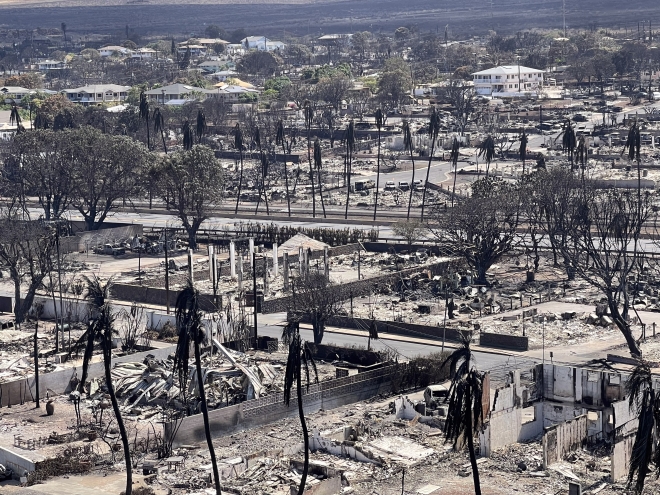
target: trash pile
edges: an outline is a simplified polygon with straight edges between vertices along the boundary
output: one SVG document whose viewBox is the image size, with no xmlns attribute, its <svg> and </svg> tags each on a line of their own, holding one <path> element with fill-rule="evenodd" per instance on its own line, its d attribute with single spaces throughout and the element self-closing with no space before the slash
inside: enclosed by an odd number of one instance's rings
<svg viewBox="0 0 660 495">
<path fill-rule="evenodd" d="M 197 375 L 194 362 L 190 362 L 185 391 L 182 395 L 179 373 L 174 373 L 174 355 L 172 354 L 166 359 L 157 359 L 151 355 L 147 356 L 143 363 L 133 362 L 116 363 L 111 372 L 116 394 L 122 406 L 127 412 L 148 417 L 156 413 L 159 408 L 172 404 L 180 408 L 184 407 L 181 398 L 188 397 L 188 406 L 194 411 L 198 410 L 197 398 Z M 202 372 L 204 379 L 204 386 L 209 408 L 216 408 L 282 391 L 282 364 L 251 363 L 248 355 L 227 349 L 215 340 L 214 345 L 216 353 L 205 352 L 202 357 Z M 93 401 L 102 401 L 105 391 L 105 377 L 98 377 L 90 381 L 90 396 Z"/>
</svg>

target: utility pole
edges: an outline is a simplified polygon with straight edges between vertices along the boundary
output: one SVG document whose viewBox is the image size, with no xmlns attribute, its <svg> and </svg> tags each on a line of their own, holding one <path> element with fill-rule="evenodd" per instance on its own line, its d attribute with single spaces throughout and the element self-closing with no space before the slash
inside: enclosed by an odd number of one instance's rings
<svg viewBox="0 0 660 495">
<path fill-rule="evenodd" d="M 165 228 L 164 233 L 165 262 L 165 280 L 166 302 L 166 314 L 170 315 L 169 287 L 169 276 L 168 249 L 168 245 L 167 228 Z"/>
<path fill-rule="evenodd" d="M 257 338 L 257 322 L 258 324 L 257 317 L 257 296 L 256 273 L 256 254 L 252 253 L 252 260 L 253 282 L 253 287 L 254 321 L 254 337 Z"/>
</svg>

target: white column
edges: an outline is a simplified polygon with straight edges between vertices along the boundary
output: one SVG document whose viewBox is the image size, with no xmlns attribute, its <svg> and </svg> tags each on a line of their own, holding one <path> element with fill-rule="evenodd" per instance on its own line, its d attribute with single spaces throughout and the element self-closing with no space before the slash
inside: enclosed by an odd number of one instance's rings
<svg viewBox="0 0 660 495">
<path fill-rule="evenodd" d="M 230 241 L 230 275 L 232 279 L 236 277 L 236 267 L 235 250 L 235 246 L 234 241 Z"/>
<path fill-rule="evenodd" d="M 254 247 L 254 238 L 250 238 L 249 241 L 249 261 L 251 267 L 253 265 Z"/>
<path fill-rule="evenodd" d="M 193 250 L 189 248 L 188 253 L 188 267 L 189 277 L 191 282 L 194 282 L 193 258 Z"/>
<path fill-rule="evenodd" d="M 273 258 L 273 278 L 277 278 L 279 270 L 277 269 L 279 268 L 278 261 L 278 247 L 277 243 L 274 243 L 273 246 L 273 254 L 272 252 Z"/>
<path fill-rule="evenodd" d="M 209 244 L 208 248 L 209 270 L 209 279 L 212 283 L 214 281 L 214 277 L 213 272 L 214 268 L 213 264 L 214 254 L 214 246 Z"/>
</svg>

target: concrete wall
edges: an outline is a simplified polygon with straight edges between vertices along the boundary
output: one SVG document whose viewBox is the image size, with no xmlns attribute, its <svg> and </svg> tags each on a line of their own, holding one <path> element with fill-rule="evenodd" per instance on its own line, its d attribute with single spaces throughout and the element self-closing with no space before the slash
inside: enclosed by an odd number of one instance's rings
<svg viewBox="0 0 660 495">
<path fill-rule="evenodd" d="M 34 381 L 34 374 L 27 377 L 0 384 L 0 408 L 18 404 L 24 401 L 33 401 L 36 396 L 36 389 Z M 40 397 L 45 397 L 47 390 L 51 390 L 51 395 L 71 392 L 70 382 L 77 375 L 80 379 L 79 366 L 40 375 L 39 380 Z M 143 362 L 147 355 L 152 355 L 159 359 L 166 359 L 168 355 L 175 352 L 176 346 L 172 345 L 163 348 L 150 350 L 114 358 L 112 363 L 131 362 Z M 103 362 L 92 362 L 88 368 L 89 379 L 104 375 Z"/>
<path fill-rule="evenodd" d="M 92 231 L 78 232 L 73 236 L 60 238 L 60 249 L 62 253 L 81 252 L 93 249 L 94 247 L 108 243 L 120 242 L 132 239 L 137 235 L 142 237 L 143 227 L 141 224 L 134 224 L 124 225 L 118 224 L 118 226 Z"/>
<path fill-rule="evenodd" d="M 32 472 L 35 470 L 36 464 L 39 460 L 43 460 L 42 456 L 36 453 L 31 454 L 34 459 L 29 459 L 14 452 L 4 447 L 0 447 L 0 464 L 10 468 L 14 471 L 14 475 L 19 477 L 22 476 L 25 471 Z"/>
<path fill-rule="evenodd" d="M 144 304 L 166 306 L 167 302 L 167 292 L 164 288 L 154 287 L 148 287 L 143 285 L 123 284 L 115 284 L 112 288 L 112 296 L 117 299 Z M 213 296 L 208 294 L 200 294 L 200 308 L 204 311 L 215 311 L 216 307 L 213 300 Z M 170 307 L 174 308 L 178 296 L 181 291 L 173 290 L 169 290 L 169 301 Z M 205 270 L 206 275 L 205 279 L 208 279 L 208 270 Z M 218 296 L 218 300 L 222 299 Z M 200 276 L 199 280 L 203 279 Z"/>
<path fill-rule="evenodd" d="M 312 413 L 322 409 L 331 409 L 370 398 L 381 393 L 389 392 L 391 377 L 401 372 L 401 364 L 368 372 L 314 384 L 303 395 L 303 405 L 305 413 Z M 298 414 L 297 399 L 292 397 L 289 408 L 283 404 L 283 394 L 279 393 L 208 412 L 212 436 L 223 436 L 238 430 L 259 426 Z M 201 442 L 205 440 L 204 427 L 202 414 L 184 418 L 176 432 L 174 423 L 165 423 L 165 434 L 169 437 L 174 434 L 174 446 Z"/>
<path fill-rule="evenodd" d="M 543 466 L 546 468 L 554 463 L 562 461 L 568 453 L 579 449 L 586 444 L 588 435 L 587 428 L 587 415 L 581 415 L 571 420 L 546 428 L 543 437 Z"/>
<path fill-rule="evenodd" d="M 461 341 L 461 334 L 468 336 L 472 333 L 468 331 L 463 331 L 448 327 L 443 331 L 442 327 L 422 325 L 400 322 L 395 322 L 376 320 L 375 322 L 378 332 L 384 332 L 399 335 L 403 335 L 422 338 L 430 338 L 436 340 Z M 367 331 L 372 323 L 371 319 L 337 316 L 329 319 L 326 325 L 344 328 L 350 328 Z M 302 321 L 309 323 L 310 321 Z"/>
<path fill-rule="evenodd" d="M 480 346 L 522 351 L 527 351 L 529 347 L 528 341 L 528 337 L 524 336 L 519 336 L 481 332 L 480 335 Z"/>
</svg>

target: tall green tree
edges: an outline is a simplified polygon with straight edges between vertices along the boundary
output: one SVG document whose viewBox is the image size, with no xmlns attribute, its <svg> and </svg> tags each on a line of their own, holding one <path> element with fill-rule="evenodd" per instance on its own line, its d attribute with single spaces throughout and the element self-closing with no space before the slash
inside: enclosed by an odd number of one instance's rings
<svg viewBox="0 0 660 495">
<path fill-rule="evenodd" d="M 469 337 L 463 339 L 459 347 L 447 358 L 442 367 L 449 365 L 451 384 L 447 398 L 448 408 L 444 429 L 447 441 L 452 442 L 455 449 L 460 449 L 467 444 L 474 483 L 475 495 L 481 495 L 480 479 L 474 445 L 474 437 L 478 432 L 484 420 L 483 402 L 483 374 L 477 370 L 474 357 L 470 345 Z"/>
<path fill-rule="evenodd" d="M 196 235 L 202 223 L 210 217 L 213 207 L 217 206 L 222 200 L 224 191 L 224 178 L 221 167 L 216 158 L 213 150 L 203 145 L 195 145 L 192 149 L 176 151 L 168 156 L 162 161 L 157 170 L 160 196 L 170 210 L 175 211 L 188 235 L 189 248 L 197 249 Z"/>
<path fill-rule="evenodd" d="M 318 375 L 315 362 L 309 346 L 300 337 L 298 322 L 289 322 L 283 331 L 283 340 L 289 343 L 289 347 L 284 384 L 284 404 L 289 408 L 292 388 L 296 387 L 297 406 L 303 432 L 304 452 L 304 462 L 301 480 L 298 490 L 298 495 L 303 495 L 309 470 L 309 434 L 304 414 L 303 402 L 302 383 L 304 373 L 307 388 L 309 392 L 310 380 L 310 368 L 313 373 L 317 383 Z"/>
<path fill-rule="evenodd" d="M 197 390 L 199 395 L 204 424 L 204 429 L 211 460 L 216 495 L 221 495 L 220 480 L 215 450 L 213 445 L 208 414 L 208 407 L 204 387 L 204 376 L 201 363 L 201 345 L 205 340 L 206 336 L 202 320 L 203 316 L 199 306 L 199 291 L 193 286 L 193 282 L 189 280 L 187 285 L 179 294 L 176 301 L 175 317 L 178 334 L 177 348 L 175 354 L 173 372 L 178 372 L 181 389 L 186 387 L 189 374 L 189 356 L 191 343 L 194 349 L 194 354 L 197 384 Z"/>
</svg>

